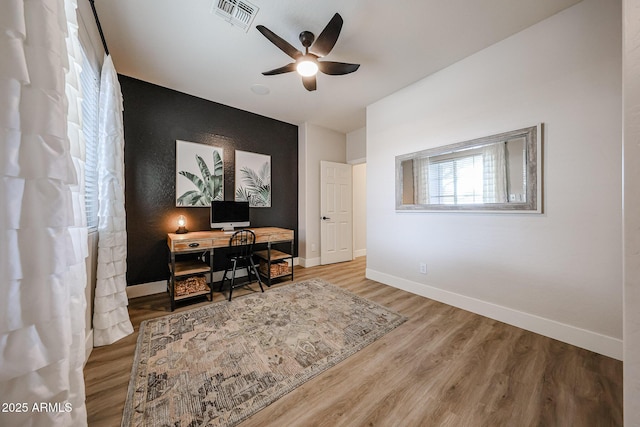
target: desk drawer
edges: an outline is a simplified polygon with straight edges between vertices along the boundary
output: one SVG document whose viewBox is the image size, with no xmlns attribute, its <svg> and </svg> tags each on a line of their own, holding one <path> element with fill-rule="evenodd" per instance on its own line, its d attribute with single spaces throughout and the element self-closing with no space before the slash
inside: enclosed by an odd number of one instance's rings
<svg viewBox="0 0 640 427">
<path fill-rule="evenodd" d="M 257 238 L 257 242 L 262 243 L 271 242 L 275 242 L 290 241 L 294 239 L 294 232 L 291 230 L 284 230 L 280 232 L 267 235 L 260 236 Z"/>
<path fill-rule="evenodd" d="M 218 248 L 225 247 L 229 246 L 229 242 L 231 237 L 231 234 L 227 235 L 224 235 L 219 237 L 215 237 L 212 241 L 212 244 L 214 248 Z"/>
<path fill-rule="evenodd" d="M 202 239 L 198 240 L 190 240 L 173 243 L 173 251 L 176 252 L 195 250 L 204 249 L 209 249 L 213 247 L 213 241 L 210 239 Z"/>
</svg>

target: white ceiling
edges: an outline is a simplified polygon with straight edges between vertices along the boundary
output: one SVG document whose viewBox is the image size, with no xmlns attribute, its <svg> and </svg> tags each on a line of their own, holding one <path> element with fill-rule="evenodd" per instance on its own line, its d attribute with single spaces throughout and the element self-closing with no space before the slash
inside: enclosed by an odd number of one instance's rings
<svg viewBox="0 0 640 427">
<path fill-rule="evenodd" d="M 414 82 L 579 2 L 575 0 L 348 0 L 248 0 L 260 8 L 248 33 L 210 13 L 213 0 L 95 0 L 96 7 L 113 61 L 119 73 L 199 97 L 294 124 L 308 122 L 346 133 L 364 127 L 366 106 Z M 302 51 L 297 35 L 304 30 L 319 34 L 336 11 L 342 15 L 344 22 L 340 38 L 326 60 L 362 64 L 357 72 L 343 76 L 318 75 L 316 92 L 308 92 L 302 85 L 300 77 L 293 73 L 265 77 L 260 73 L 293 62 L 254 28 L 261 23 Z M 255 84 L 265 85 L 271 90 L 268 95 L 257 95 L 249 89 Z"/>
</svg>

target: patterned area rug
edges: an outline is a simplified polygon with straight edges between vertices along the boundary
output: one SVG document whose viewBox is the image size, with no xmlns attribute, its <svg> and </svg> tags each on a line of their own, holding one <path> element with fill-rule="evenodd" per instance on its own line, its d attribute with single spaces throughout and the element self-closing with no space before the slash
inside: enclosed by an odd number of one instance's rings
<svg viewBox="0 0 640 427">
<path fill-rule="evenodd" d="M 142 322 L 121 426 L 234 426 L 270 404 L 292 390 L 353 354 L 403 323 L 407 318 L 382 306 L 319 279 L 313 279 L 293 284 L 179 313 Z"/>
</svg>

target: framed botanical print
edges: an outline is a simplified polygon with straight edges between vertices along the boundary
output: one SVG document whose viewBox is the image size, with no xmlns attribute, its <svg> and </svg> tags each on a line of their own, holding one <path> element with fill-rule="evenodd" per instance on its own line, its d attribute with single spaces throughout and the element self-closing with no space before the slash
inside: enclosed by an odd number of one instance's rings
<svg viewBox="0 0 640 427">
<path fill-rule="evenodd" d="M 235 201 L 249 201 L 250 207 L 271 207 L 271 156 L 267 155 L 237 150 L 235 152 Z"/>
<path fill-rule="evenodd" d="M 209 207 L 212 200 L 223 200 L 224 196 L 223 163 L 223 152 L 222 148 L 210 146 L 205 144 L 176 140 L 176 206 L 191 207 Z"/>
</svg>

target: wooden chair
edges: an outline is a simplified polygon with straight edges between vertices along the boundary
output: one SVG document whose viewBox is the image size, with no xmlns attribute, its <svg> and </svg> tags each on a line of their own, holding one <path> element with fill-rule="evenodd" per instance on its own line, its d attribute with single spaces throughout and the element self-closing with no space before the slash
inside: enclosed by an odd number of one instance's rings
<svg viewBox="0 0 640 427">
<path fill-rule="evenodd" d="M 220 291 L 222 291 L 229 271 L 231 272 L 229 291 L 229 301 L 231 301 L 233 288 L 237 287 L 244 286 L 253 282 L 251 279 L 251 274 L 254 274 L 263 293 L 264 291 L 261 280 L 253 259 L 253 248 L 256 238 L 254 232 L 250 230 L 239 230 L 232 235 L 229 241 L 229 247 L 231 251 L 227 256 L 228 260 L 220 287 Z M 246 268 L 247 274 L 249 281 L 236 285 L 235 280 L 236 270 L 240 268 Z"/>
</svg>

